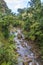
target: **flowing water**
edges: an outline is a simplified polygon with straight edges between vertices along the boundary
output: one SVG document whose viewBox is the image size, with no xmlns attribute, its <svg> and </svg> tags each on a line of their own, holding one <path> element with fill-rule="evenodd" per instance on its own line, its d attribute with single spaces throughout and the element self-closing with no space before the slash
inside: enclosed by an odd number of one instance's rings
<svg viewBox="0 0 43 65">
<path fill-rule="evenodd" d="M 28 45 L 25 39 L 23 34 L 22 33 L 20 29 L 17 29 L 17 31 L 13 33 L 17 36 L 14 39 L 16 43 L 17 51 L 19 55 L 19 57 L 18 57 L 18 65 L 39 65 L 39 63 L 35 60 L 35 56 L 34 53 L 31 51 L 31 46 L 28 46 Z M 18 38 L 18 34 L 20 34 L 22 37 L 21 38 Z M 25 63 L 25 62 L 27 62 Z M 27 63 L 27 64 L 26 64 Z"/>
</svg>

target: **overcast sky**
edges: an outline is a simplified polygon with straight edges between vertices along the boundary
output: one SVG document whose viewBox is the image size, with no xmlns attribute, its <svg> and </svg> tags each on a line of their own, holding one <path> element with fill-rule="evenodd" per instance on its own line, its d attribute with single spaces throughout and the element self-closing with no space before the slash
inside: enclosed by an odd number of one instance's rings
<svg viewBox="0 0 43 65">
<path fill-rule="evenodd" d="M 19 8 L 23 8 L 27 6 L 28 1 L 31 1 L 29 0 L 5 0 L 5 2 L 6 2 L 8 7 L 13 11 L 11 12 L 17 12 L 18 7 Z M 43 1 L 43 0 L 40 0 L 42 1 Z"/>
</svg>

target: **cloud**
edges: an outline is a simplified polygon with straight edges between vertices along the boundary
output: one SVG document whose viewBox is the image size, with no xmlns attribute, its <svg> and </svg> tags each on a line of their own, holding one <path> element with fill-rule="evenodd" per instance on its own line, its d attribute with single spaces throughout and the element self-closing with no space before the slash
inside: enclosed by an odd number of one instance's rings
<svg viewBox="0 0 43 65">
<path fill-rule="evenodd" d="M 27 7 L 27 5 L 28 1 L 31 1 L 29 0 L 5 0 L 5 2 L 6 2 L 8 7 L 14 12 L 18 12 L 17 11 L 18 8 L 22 8 Z M 43 2 L 43 0 L 40 1 Z"/>
<path fill-rule="evenodd" d="M 27 2 L 30 0 L 5 0 L 5 2 L 6 2 L 8 7 L 14 12 L 16 12 L 18 8 L 23 8 L 27 6 Z"/>
</svg>

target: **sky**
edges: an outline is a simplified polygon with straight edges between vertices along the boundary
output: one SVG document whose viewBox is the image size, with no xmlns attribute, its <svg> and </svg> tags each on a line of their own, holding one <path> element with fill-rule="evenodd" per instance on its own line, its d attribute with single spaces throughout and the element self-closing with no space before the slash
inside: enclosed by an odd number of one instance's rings
<svg viewBox="0 0 43 65">
<path fill-rule="evenodd" d="M 27 6 L 28 1 L 31 1 L 29 0 L 4 0 L 7 4 L 8 7 L 10 7 L 8 8 L 12 10 L 12 12 L 16 13 L 18 8 L 23 8 Z M 41 0 L 42 1 L 43 3 L 43 0 Z"/>
</svg>

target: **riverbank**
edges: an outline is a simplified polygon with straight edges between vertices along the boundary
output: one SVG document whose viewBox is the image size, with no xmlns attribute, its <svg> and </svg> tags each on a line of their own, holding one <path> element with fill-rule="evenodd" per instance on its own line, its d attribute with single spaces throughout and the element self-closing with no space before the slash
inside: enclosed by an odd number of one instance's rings
<svg viewBox="0 0 43 65">
<path fill-rule="evenodd" d="M 40 65 L 43 65 L 43 59 L 41 58 L 40 49 L 38 45 L 36 44 L 38 43 L 31 40 L 28 40 L 26 37 L 25 39 L 27 42 L 28 46 L 31 46 L 31 51 L 35 54 L 35 58 L 36 58 Z M 24 33 L 24 32 L 25 31 L 21 32 Z"/>
</svg>

